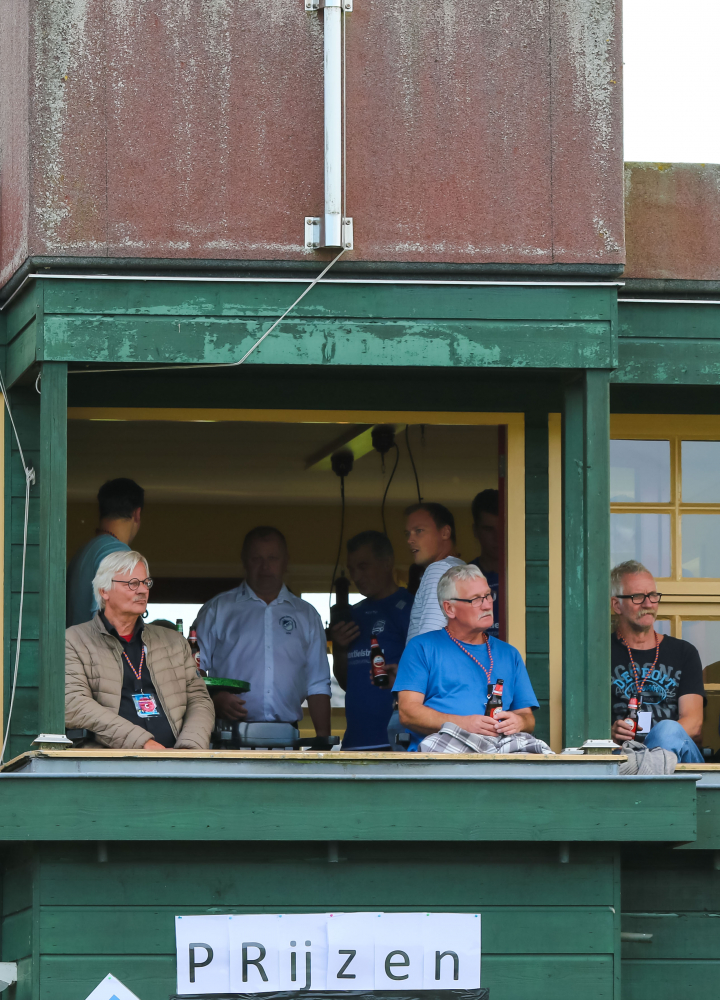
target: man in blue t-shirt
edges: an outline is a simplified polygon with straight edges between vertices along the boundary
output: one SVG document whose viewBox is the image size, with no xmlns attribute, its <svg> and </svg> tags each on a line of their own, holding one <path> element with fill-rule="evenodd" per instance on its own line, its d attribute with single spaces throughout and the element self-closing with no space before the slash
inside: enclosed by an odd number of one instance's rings
<svg viewBox="0 0 720 1000">
<path fill-rule="evenodd" d="M 438 598 L 448 620 L 446 628 L 418 636 L 409 642 L 401 658 L 393 691 L 398 692 L 401 723 L 411 732 L 410 750 L 416 750 L 425 736 L 439 731 L 444 723 L 451 722 L 472 733 L 495 737 L 533 731 L 535 722 L 533 712 L 538 705 L 526 668 L 518 651 L 508 644 L 487 634 L 492 622 L 492 593 L 487 581 L 477 566 L 451 566 L 438 583 Z M 488 684 L 499 680 L 503 681 L 502 710 L 492 718 L 484 714 L 488 698 Z"/>
<path fill-rule="evenodd" d="M 105 483 L 98 492 L 99 524 L 94 537 L 76 552 L 67 569 L 66 580 L 66 627 L 83 624 L 91 620 L 99 609 L 94 594 L 92 582 L 103 559 L 115 551 L 131 551 L 131 544 L 139 531 L 144 503 L 144 489 L 131 479 L 119 478 Z"/>
<path fill-rule="evenodd" d="M 342 743 L 343 750 L 388 750 L 389 746 L 387 730 L 393 704 L 392 684 L 400 657 L 405 645 L 413 599 L 406 589 L 396 585 L 394 578 L 394 551 L 387 536 L 377 531 L 364 531 L 347 542 L 347 568 L 353 583 L 366 599 L 350 608 L 348 620 L 335 623 L 329 631 L 333 645 L 333 670 L 339 684 L 346 692 L 345 707 L 347 727 Z M 383 652 L 390 677 L 389 687 L 380 688 L 372 684 L 370 649 L 373 635 L 377 640 Z"/>
</svg>

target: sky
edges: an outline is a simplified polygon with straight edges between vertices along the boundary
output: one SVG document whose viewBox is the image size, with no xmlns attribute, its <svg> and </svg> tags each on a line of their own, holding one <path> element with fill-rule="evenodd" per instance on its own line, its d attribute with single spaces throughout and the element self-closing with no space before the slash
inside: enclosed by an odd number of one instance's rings
<svg viewBox="0 0 720 1000">
<path fill-rule="evenodd" d="M 629 161 L 692 162 L 720 163 L 720 0 L 624 0 L 624 160 Z"/>
</svg>

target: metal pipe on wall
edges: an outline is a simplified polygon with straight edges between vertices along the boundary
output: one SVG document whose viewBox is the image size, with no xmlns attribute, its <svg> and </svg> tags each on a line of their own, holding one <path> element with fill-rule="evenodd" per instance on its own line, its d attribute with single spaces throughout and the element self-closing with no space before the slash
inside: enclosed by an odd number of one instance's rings
<svg viewBox="0 0 720 1000">
<path fill-rule="evenodd" d="M 323 10 L 324 50 L 324 205 L 322 217 L 305 217 L 305 247 L 309 249 L 324 247 L 342 247 L 347 250 L 353 248 L 352 220 L 343 217 L 344 202 L 343 119 L 344 66 L 343 53 L 343 17 L 353 8 L 353 0 L 305 0 L 305 9 L 309 11 Z"/>
<path fill-rule="evenodd" d="M 324 217 L 321 238 L 324 246 L 339 246 L 343 244 L 342 231 L 342 33 L 340 0 L 324 0 Z"/>
</svg>

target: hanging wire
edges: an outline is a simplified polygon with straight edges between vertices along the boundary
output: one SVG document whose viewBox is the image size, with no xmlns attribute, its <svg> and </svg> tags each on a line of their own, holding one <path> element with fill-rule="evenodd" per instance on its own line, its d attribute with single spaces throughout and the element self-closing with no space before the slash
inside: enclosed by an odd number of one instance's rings
<svg viewBox="0 0 720 1000">
<path fill-rule="evenodd" d="M 296 307 L 299 303 L 328 272 L 345 252 L 345 247 L 340 252 L 307 287 L 290 306 L 249 349 L 238 361 L 221 363 L 168 364 L 159 366 L 128 367 L 108 369 L 82 369 L 74 370 L 68 374 L 92 374 L 110 372 L 122 374 L 131 371 L 164 371 L 197 369 L 237 367 L 243 364 L 247 359 L 276 328 Z"/>
<path fill-rule="evenodd" d="M 0 753 L 0 765 L 4 762 L 5 753 L 10 734 L 11 721 L 17 685 L 21 647 L 26 565 L 29 514 L 30 488 L 35 482 L 35 470 L 27 464 L 12 413 L 3 377 L 0 372 L 0 390 L 11 423 L 25 475 L 25 502 L 23 532 L 23 539 L 17 636 L 11 693 L 8 711 L 6 728 Z"/>
<path fill-rule="evenodd" d="M 408 452 L 410 459 L 415 480 L 417 495 L 418 499 L 418 503 L 422 503 L 418 476 L 415 464 L 410 445 L 409 434 L 409 426 L 406 424 L 405 431 L 405 439 Z"/>
<path fill-rule="evenodd" d="M 384 510 L 385 504 L 389 489 L 399 462 L 400 453 L 397 443 L 393 442 L 396 452 L 396 457 L 395 462 L 384 492 L 381 505 L 381 515 L 384 535 L 388 534 L 386 526 Z M 383 464 L 384 462 L 384 454 L 383 456 Z"/>
<path fill-rule="evenodd" d="M 329 594 L 329 609 L 332 605 L 332 597 L 336 574 L 340 561 L 342 550 L 342 546 L 344 530 L 345 510 L 345 476 L 340 476 L 341 506 L 341 520 L 340 531 L 337 555 L 331 579 Z"/>
</svg>

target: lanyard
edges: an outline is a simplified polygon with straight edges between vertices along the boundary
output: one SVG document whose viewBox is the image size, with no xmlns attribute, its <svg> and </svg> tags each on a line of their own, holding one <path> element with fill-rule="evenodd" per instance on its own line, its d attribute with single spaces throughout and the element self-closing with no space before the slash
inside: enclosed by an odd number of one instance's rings
<svg viewBox="0 0 720 1000">
<path fill-rule="evenodd" d="M 124 657 L 138 681 L 141 681 L 142 670 L 145 660 L 145 645 L 143 645 L 139 668 L 136 669 L 123 649 L 120 654 Z"/>
<path fill-rule="evenodd" d="M 490 648 L 489 639 L 487 633 L 483 633 L 485 637 L 485 643 L 487 650 L 490 663 L 490 670 L 488 671 L 483 664 L 458 641 L 450 634 L 446 625 L 445 630 L 449 638 L 469 657 L 482 669 L 486 676 L 489 685 L 491 682 L 491 677 L 494 667 L 493 657 Z"/>
<path fill-rule="evenodd" d="M 656 667 L 659 657 L 659 651 L 662 635 L 655 632 L 656 644 L 655 658 L 651 668 L 647 672 L 641 683 L 640 683 L 637 666 L 632 655 L 632 652 L 628 644 L 618 631 L 616 634 L 618 639 L 627 649 L 634 678 L 636 691 L 638 700 L 642 705 L 642 693 L 644 685 Z"/>
</svg>

